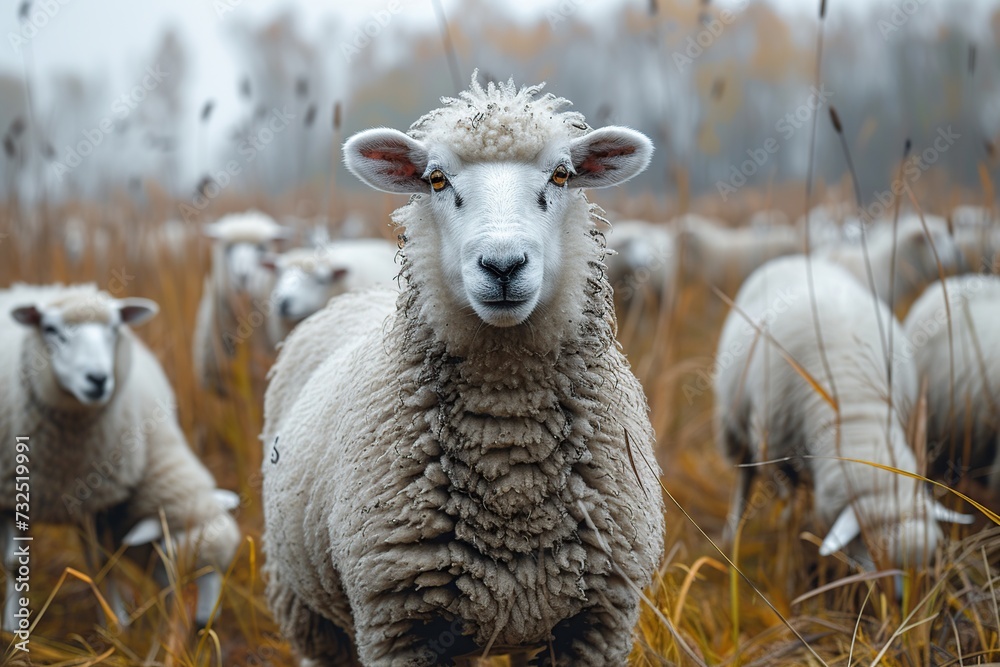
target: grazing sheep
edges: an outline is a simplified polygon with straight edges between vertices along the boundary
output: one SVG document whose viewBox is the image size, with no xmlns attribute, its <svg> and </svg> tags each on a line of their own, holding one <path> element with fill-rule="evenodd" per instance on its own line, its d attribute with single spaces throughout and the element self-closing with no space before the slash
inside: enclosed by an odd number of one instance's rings
<svg viewBox="0 0 1000 667">
<path fill-rule="evenodd" d="M 914 304 L 905 321 L 904 327 L 911 354 L 922 377 L 927 377 L 928 422 L 927 426 L 928 446 L 939 472 L 948 473 L 960 466 L 993 488 L 1000 490 L 1000 406 L 1000 277 L 989 275 L 965 275 L 932 284 Z M 950 333 L 948 323 L 949 309 L 951 318 Z M 945 306 L 945 290 L 949 308 Z"/>
<path fill-rule="evenodd" d="M 905 424 L 916 393 L 915 368 L 902 357 L 894 363 L 891 392 L 879 325 L 872 305 L 873 299 L 844 268 L 816 257 L 811 261 L 822 344 L 817 338 L 808 283 L 806 258 L 802 255 L 774 260 L 759 269 L 745 282 L 725 323 L 716 356 L 715 413 L 717 439 L 722 450 L 738 465 L 789 458 L 774 468 L 743 467 L 739 471 L 726 529 L 730 536 L 742 517 L 753 478 L 759 469 L 796 481 L 806 472 L 813 484 L 815 512 L 821 524 L 831 527 L 819 552 L 824 556 L 846 547 L 865 529 L 865 538 L 872 555 L 910 566 L 924 562 L 942 536 L 935 519 L 962 519 L 934 502 L 917 481 L 864 464 L 839 461 L 831 457 L 849 457 L 916 472 L 916 460 L 905 439 Z M 889 324 L 895 340 L 902 344 L 902 330 L 883 303 L 877 302 L 879 319 Z M 839 407 L 837 411 L 804 377 L 807 373 Z M 824 354 L 833 380 L 824 369 Z M 852 550 L 861 558 L 863 550 Z"/>
<path fill-rule="evenodd" d="M 276 276 L 275 285 L 271 293 L 267 327 L 271 342 L 276 345 L 300 322 L 325 306 L 331 298 L 348 291 L 355 291 L 378 285 L 394 288 L 398 271 L 394 263 L 397 250 L 395 245 L 381 239 L 359 239 L 333 242 L 314 248 L 298 248 L 276 256 L 267 256 L 262 260 L 265 267 L 274 271 Z"/>
<path fill-rule="evenodd" d="M 802 247 L 797 234 L 789 227 L 757 227 L 729 228 L 714 220 L 691 214 L 686 214 L 675 221 L 677 232 L 676 242 L 680 255 L 681 274 L 685 280 L 704 283 L 718 287 L 729 293 L 734 293 L 743 280 L 762 264 L 773 258 L 801 251 Z"/>
<path fill-rule="evenodd" d="M 621 293 L 630 298 L 645 285 L 657 294 L 663 297 L 676 280 L 676 256 L 673 230 L 667 226 L 636 220 L 615 222 L 608 236 L 608 249 L 613 251 L 605 259 L 609 281 L 617 294 Z"/>
<path fill-rule="evenodd" d="M 174 394 L 156 358 L 128 328 L 143 323 L 157 313 L 156 303 L 145 299 L 114 299 L 92 286 L 18 286 L 0 292 L 0 337 L 5 342 L 0 348 L 0 437 L 11 446 L 0 447 L 0 505 L 5 513 L 0 524 L 0 542 L 12 545 L 15 511 L 28 513 L 16 505 L 14 468 L 18 461 L 14 437 L 27 435 L 30 476 L 30 520 L 36 523 L 80 524 L 100 513 L 115 511 L 118 536 L 145 519 L 164 513 L 169 528 L 187 534 L 189 543 L 197 545 L 197 567 L 214 566 L 216 571 L 199 579 L 198 621 L 205 623 L 218 596 L 220 571 L 228 566 L 240 539 L 237 526 L 218 499 L 214 479 L 188 447 L 176 419 Z M 17 628 L 19 606 L 8 574 L 3 628 Z M 16 563 L 8 549 L 5 565 L 9 574 Z M 136 544 L 142 541 L 133 536 L 124 543 Z"/>
<path fill-rule="evenodd" d="M 966 267 L 957 246 L 948 232 L 946 220 L 933 216 L 925 216 L 930 241 L 918 215 L 900 217 L 895 245 L 895 283 L 890 290 L 894 246 L 892 221 L 880 221 L 869 234 L 867 247 L 876 293 L 883 300 L 888 302 L 891 295 L 893 306 L 907 303 L 920 293 L 925 286 L 939 277 L 938 259 L 946 273 L 953 273 Z M 865 261 L 864 248 L 859 239 L 856 243 L 840 243 L 819 248 L 815 255 L 828 259 L 842 266 L 866 287 L 870 285 Z"/>
<path fill-rule="evenodd" d="M 279 225 L 267 215 L 254 211 L 230 215 L 205 227 L 205 234 L 213 240 L 211 273 L 206 277 L 197 315 L 193 344 L 195 374 L 202 386 L 221 394 L 225 394 L 227 361 L 235 355 L 237 345 L 252 337 L 256 327 L 263 323 L 264 313 L 256 313 L 261 321 L 255 326 L 250 320 L 250 315 L 264 306 L 270 292 L 272 277 L 261 265 L 261 258 L 272 250 L 276 242 L 287 237 L 290 231 Z"/>
<path fill-rule="evenodd" d="M 557 665 L 625 665 L 639 611 L 639 588 L 649 584 L 662 554 L 663 510 L 645 398 L 614 338 L 615 320 L 610 287 L 604 274 L 600 209 L 588 203 L 580 189 L 617 185 L 645 169 L 653 147 L 642 134 L 619 127 L 591 130 L 580 114 L 561 110 L 569 102 L 511 82 L 482 88 L 473 76 L 472 88 L 416 121 L 408 133 L 378 128 L 355 135 L 344 145 L 345 160 L 352 173 L 377 190 L 414 195 L 392 218 L 405 229 L 402 262 L 406 291 L 344 294 L 292 332 L 279 355 L 265 399 L 265 543 L 269 603 L 284 632 L 311 665 L 345 665 L 357 658 L 368 666 L 451 664 L 459 655 L 540 652 L 539 664 L 550 664 L 549 641 Z"/>
</svg>

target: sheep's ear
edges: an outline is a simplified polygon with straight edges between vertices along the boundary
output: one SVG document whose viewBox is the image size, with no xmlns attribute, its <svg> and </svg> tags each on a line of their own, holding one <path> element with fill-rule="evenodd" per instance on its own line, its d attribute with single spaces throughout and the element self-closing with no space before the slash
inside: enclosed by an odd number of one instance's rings
<svg viewBox="0 0 1000 667">
<path fill-rule="evenodd" d="M 149 299 L 132 297 L 117 300 L 121 322 L 134 327 L 142 324 L 146 322 L 157 314 L 159 309 L 157 303 Z"/>
<path fill-rule="evenodd" d="M 291 227 L 285 226 L 278 226 L 273 233 L 272 238 L 274 240 L 288 240 L 294 236 L 294 231 Z"/>
<path fill-rule="evenodd" d="M 933 500 L 932 505 L 933 515 L 936 520 L 944 522 L 963 524 L 967 525 L 974 522 L 974 516 L 963 514 L 947 508 Z"/>
<path fill-rule="evenodd" d="M 828 556 L 842 549 L 860 534 L 860 525 L 854 509 L 848 504 L 841 513 L 824 539 L 819 551 L 821 556 Z"/>
<path fill-rule="evenodd" d="M 37 327 L 41 324 L 42 312 L 34 305 L 29 305 L 16 308 L 11 312 L 13 319 L 19 323 L 26 326 Z"/>
<path fill-rule="evenodd" d="M 223 489 L 215 489 L 213 492 L 213 497 L 220 507 L 225 511 L 231 511 L 239 507 L 241 503 L 239 495 L 231 491 Z"/>
<path fill-rule="evenodd" d="M 125 536 L 122 541 L 123 544 L 130 547 L 151 543 L 164 537 L 161 523 L 158 518 L 148 517 L 139 521 Z"/>
<path fill-rule="evenodd" d="M 366 184 L 378 190 L 392 193 L 409 194 L 428 192 L 429 187 L 422 177 L 427 165 L 428 157 L 424 145 L 395 129 L 379 128 L 364 131 L 354 135 L 344 145 L 344 159 L 348 170 Z"/>
<path fill-rule="evenodd" d="M 260 263 L 262 267 L 272 271 L 278 270 L 278 255 L 275 253 L 266 253 L 261 256 Z"/>
<path fill-rule="evenodd" d="M 569 181 L 570 187 L 583 188 L 600 188 L 619 184 L 635 176 L 645 170 L 651 159 L 653 148 L 651 141 L 643 134 L 624 127 L 611 126 L 592 131 L 587 135 L 571 141 L 570 152 L 575 174 Z"/>
</svg>

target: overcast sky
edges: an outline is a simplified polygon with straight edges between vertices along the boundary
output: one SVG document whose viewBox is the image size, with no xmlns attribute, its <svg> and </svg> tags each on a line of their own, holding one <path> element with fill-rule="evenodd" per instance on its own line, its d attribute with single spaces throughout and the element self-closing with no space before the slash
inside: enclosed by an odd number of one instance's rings
<svg viewBox="0 0 1000 667">
<path fill-rule="evenodd" d="M 189 58 L 186 97 L 193 126 L 202 100 L 215 99 L 215 118 L 223 122 L 239 114 L 238 82 L 244 74 L 233 35 L 239 22 L 262 23 L 293 6 L 298 14 L 300 30 L 307 41 L 315 43 L 320 35 L 340 34 L 345 39 L 376 12 L 385 9 L 391 0 L 33 0 L 34 13 L 48 6 L 58 8 L 33 37 L 17 45 L 23 26 L 17 15 L 23 0 L 0 4 L 0 33 L 7 43 L 0 46 L 0 73 L 20 76 L 29 69 L 36 86 L 36 99 L 40 108 L 47 108 L 45 84 L 56 73 L 80 73 L 87 81 L 101 80 L 109 104 L 139 82 L 141 67 L 150 62 L 163 31 L 170 26 L 178 33 Z M 576 4 L 578 15 L 593 21 L 630 3 L 644 8 L 650 0 L 525 0 L 499 3 L 516 17 L 530 21 L 562 2 Z M 970 17 L 998 6 L 1000 0 L 914 0 L 923 19 L 948 12 L 953 14 L 961 4 L 974 7 L 979 11 L 965 12 L 981 31 L 987 30 L 987 22 Z M 431 0 L 397 0 L 402 8 L 393 21 L 409 29 L 437 30 Z M 892 6 L 903 0 L 828 0 L 828 19 L 835 22 L 839 16 L 868 10 L 877 15 L 888 15 Z M 771 3 L 807 22 L 814 22 L 819 0 L 750 0 Z M 454 20 L 463 11 L 462 0 L 442 0 L 447 15 Z M 327 73 L 334 81 L 334 94 L 349 74 L 347 63 L 338 63 L 344 71 Z M 748 0 L 715 0 L 716 5 L 741 5 Z"/>
</svg>

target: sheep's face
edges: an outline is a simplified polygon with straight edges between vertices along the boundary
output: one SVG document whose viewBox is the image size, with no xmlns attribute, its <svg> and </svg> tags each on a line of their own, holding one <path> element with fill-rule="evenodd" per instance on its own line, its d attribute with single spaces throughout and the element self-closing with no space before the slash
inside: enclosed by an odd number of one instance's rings
<svg viewBox="0 0 1000 667">
<path fill-rule="evenodd" d="M 323 308 L 332 297 L 344 291 L 344 284 L 348 274 L 347 268 L 317 263 L 311 267 L 288 264 L 280 257 L 276 259 L 266 258 L 263 266 L 276 271 L 277 279 L 272 292 L 271 303 L 277 310 L 279 317 L 287 322 L 298 322 Z"/>
<path fill-rule="evenodd" d="M 531 159 L 484 161 L 458 155 L 445 145 L 421 143 L 396 130 L 368 130 L 352 137 L 345 146 L 345 160 L 350 171 L 376 189 L 390 192 L 423 194 L 429 197 L 428 207 L 439 238 L 438 259 L 441 272 L 459 306 L 472 308 L 487 325 L 509 327 L 523 323 L 540 306 L 545 306 L 553 297 L 566 261 L 562 253 L 564 236 L 591 223 L 570 213 L 577 188 L 613 186 L 641 172 L 649 162 L 652 146 L 646 136 L 625 128 L 607 127 L 574 139 L 560 138 L 549 140 Z M 415 238 L 420 230 L 407 230 Z"/>
<path fill-rule="evenodd" d="M 266 274 L 261 271 L 261 265 L 267 255 L 274 250 L 278 243 L 289 236 L 289 229 L 274 224 L 265 230 L 255 230 L 251 233 L 232 229 L 232 225 L 224 221 L 206 225 L 203 233 L 217 244 L 216 261 L 223 265 L 215 271 L 221 271 L 221 278 L 229 289 L 239 294 L 256 294 L 263 287 L 261 283 Z"/>
<path fill-rule="evenodd" d="M 267 243 L 235 242 L 225 244 L 223 249 L 224 263 L 224 275 L 228 285 L 238 293 L 244 293 L 252 291 L 254 279 L 264 255 L 270 250 Z"/>
<path fill-rule="evenodd" d="M 920 286 L 938 278 L 938 259 L 947 275 L 965 269 L 965 260 L 943 221 L 931 219 L 927 220 L 927 233 L 918 219 L 910 219 L 900 222 L 897 243 L 898 275 L 903 282 Z M 889 235 L 889 229 L 884 232 Z"/>
<path fill-rule="evenodd" d="M 59 387 L 85 405 L 103 405 L 109 401 L 115 390 L 115 365 L 121 325 L 126 324 L 137 325 L 151 318 L 159 310 L 154 302 L 144 299 L 123 299 L 119 300 L 96 300 L 86 304 L 74 303 L 70 307 L 31 305 L 13 309 L 12 316 L 20 323 L 35 329 L 42 340 L 52 373 Z"/>
</svg>

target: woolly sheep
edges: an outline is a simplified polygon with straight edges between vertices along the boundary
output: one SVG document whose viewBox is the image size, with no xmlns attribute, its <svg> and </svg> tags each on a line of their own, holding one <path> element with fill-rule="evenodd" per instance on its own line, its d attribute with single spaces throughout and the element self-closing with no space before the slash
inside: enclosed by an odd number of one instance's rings
<svg viewBox="0 0 1000 667">
<path fill-rule="evenodd" d="M 817 257 L 811 261 L 822 343 L 818 343 L 810 297 L 805 256 L 776 259 L 760 268 L 745 282 L 725 323 L 718 349 L 715 373 L 715 417 L 717 438 L 722 451 L 738 465 L 790 458 L 779 466 L 780 479 L 796 480 L 806 471 L 813 482 L 815 512 L 820 523 L 830 528 L 819 552 L 826 556 L 849 545 L 863 530 L 873 557 L 886 557 L 898 565 L 922 564 L 942 537 L 934 519 L 966 520 L 935 503 L 916 480 L 867 465 L 834 460 L 838 455 L 916 472 L 916 460 L 905 439 L 905 424 L 917 390 L 914 365 L 901 357 L 893 366 L 892 405 L 886 404 L 890 392 L 881 331 L 874 311 L 901 346 L 902 329 L 883 303 L 874 300 L 845 269 Z M 745 511 L 747 496 L 758 467 L 740 467 L 727 522 L 727 534 L 732 535 Z M 839 446 L 837 416 L 830 402 L 808 383 L 806 373 L 839 405 Z M 852 547 L 849 551 L 866 561 L 865 550 Z M 824 371 L 824 352 L 832 378 Z"/>
<path fill-rule="evenodd" d="M 939 470 L 950 464 L 960 464 L 993 488 L 1000 489 L 1000 459 L 998 411 L 996 390 L 1000 385 L 1000 277 L 989 275 L 965 275 L 932 284 L 914 304 L 905 321 L 904 327 L 911 354 L 922 377 L 927 377 L 928 422 L 927 429 L 931 460 L 937 462 Z M 947 318 L 950 310 L 951 320 L 950 332 Z M 945 307 L 945 290 L 949 308 Z"/>
<path fill-rule="evenodd" d="M 170 529 L 197 547 L 197 567 L 214 566 L 216 571 L 199 579 L 198 621 L 205 624 L 220 592 L 220 574 L 232 559 L 240 538 L 238 528 L 219 499 L 227 496 L 216 491 L 214 479 L 189 449 L 176 419 L 174 394 L 157 360 L 128 327 L 143 323 L 158 311 L 155 303 L 145 299 L 115 299 L 91 286 L 17 286 L 0 292 L 0 337 L 5 343 L 0 349 L 0 437 L 12 446 L 0 447 L 0 508 L 4 509 L 0 538 L 5 545 L 13 545 L 15 511 L 28 513 L 16 504 L 15 483 L 16 436 L 27 436 L 30 477 L 30 516 L 32 523 L 79 524 L 113 509 L 119 538 L 129 529 L 158 519 L 161 509 Z M 8 575 L 3 624 L 8 631 L 17 627 L 19 604 Z M 130 545 L 158 538 L 158 531 L 143 540 L 133 533 L 123 540 Z M 4 560 L 9 574 L 14 564 L 10 547 Z"/>
<path fill-rule="evenodd" d="M 395 245 L 381 239 L 359 239 L 331 242 L 315 248 L 298 248 L 276 256 L 268 256 L 263 259 L 264 266 L 275 272 L 275 284 L 271 293 L 268 320 L 268 332 L 272 343 L 276 345 L 300 322 L 325 306 L 331 298 L 348 291 L 355 291 L 378 285 L 395 288 L 397 270 L 394 261 L 397 250 Z"/>
<path fill-rule="evenodd" d="M 254 211 L 230 215 L 205 227 L 205 234 L 213 240 L 211 272 L 205 279 L 197 316 L 193 342 L 195 374 L 202 386 L 221 394 L 225 394 L 226 361 L 235 355 L 237 344 L 249 338 L 243 332 L 250 314 L 257 310 L 264 310 L 271 287 L 272 275 L 261 266 L 261 258 L 273 249 L 274 243 L 288 236 L 289 230 L 279 225 L 267 215 Z M 260 313 L 261 325 L 265 314 Z"/>
<path fill-rule="evenodd" d="M 895 282 L 891 290 L 894 241 L 892 221 L 881 221 L 873 227 L 868 237 L 867 248 L 876 294 L 887 303 L 891 295 L 893 305 L 904 304 L 918 295 L 924 287 L 939 277 L 938 259 L 946 273 L 953 273 L 967 267 L 948 231 L 946 220 L 933 216 L 926 216 L 925 220 L 930 237 L 930 242 L 919 217 L 913 214 L 899 219 L 897 237 L 895 241 Z M 858 242 L 836 244 L 817 249 L 816 255 L 830 260 L 842 266 L 866 287 L 870 285 L 865 261 L 864 246 Z"/>
<path fill-rule="evenodd" d="M 481 88 L 473 75 L 472 88 L 416 121 L 407 134 L 389 129 L 372 129 L 351 137 L 344 149 L 347 167 L 366 184 L 384 191 L 414 195 L 392 218 L 406 230 L 401 262 L 405 291 L 344 294 L 292 332 L 281 350 L 265 399 L 265 541 L 269 603 L 283 631 L 311 665 L 343 665 L 357 657 L 368 666 L 447 664 L 468 653 L 524 653 L 552 642 L 557 665 L 622 665 L 627 659 L 639 610 L 639 588 L 648 585 L 662 555 L 663 511 L 645 398 L 614 338 L 615 320 L 610 287 L 604 275 L 600 209 L 588 203 L 580 188 L 616 185 L 644 170 L 653 147 L 641 133 L 615 126 L 591 131 L 580 114 L 562 111 L 567 101 L 512 82 Z M 548 649 L 537 658 L 548 665 Z"/>
<path fill-rule="evenodd" d="M 801 251 L 802 246 L 796 233 L 789 227 L 757 227 L 729 228 L 714 220 L 687 213 L 676 220 L 677 236 L 676 242 L 680 255 L 681 274 L 685 280 L 703 282 L 731 293 L 736 291 L 731 286 L 738 287 L 757 267 L 773 258 Z"/>
</svg>

